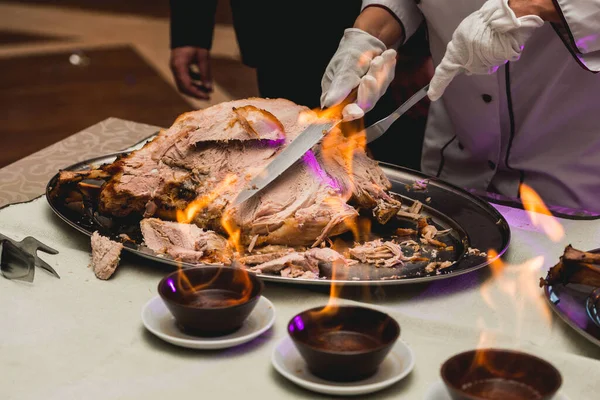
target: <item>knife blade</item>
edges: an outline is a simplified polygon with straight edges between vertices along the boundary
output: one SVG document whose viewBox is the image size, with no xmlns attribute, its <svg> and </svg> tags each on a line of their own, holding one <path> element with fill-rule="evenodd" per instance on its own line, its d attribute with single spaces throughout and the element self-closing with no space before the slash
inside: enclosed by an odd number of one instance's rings
<svg viewBox="0 0 600 400">
<path fill-rule="evenodd" d="M 268 166 L 250 181 L 246 188 L 237 196 L 233 203 L 234 206 L 238 206 L 253 196 L 264 188 L 294 164 L 309 150 L 314 146 L 328 133 L 337 125 L 341 122 L 341 118 L 337 120 L 314 124 L 309 127 L 297 137 L 287 147 L 282 150 Z M 381 137 L 397 119 L 421 100 L 425 97 L 429 88 L 429 84 L 418 91 L 393 112 L 388 116 L 373 124 L 365 130 L 367 144 Z M 357 88 L 337 107 L 340 111 L 345 105 L 355 101 L 357 93 Z"/>
<path fill-rule="evenodd" d="M 290 167 L 301 159 L 304 154 L 314 146 L 342 120 L 328 122 L 313 124 L 306 129 L 275 157 L 267 166 L 267 167 L 256 176 L 248 183 L 248 187 L 241 192 L 234 201 L 233 205 L 236 206 L 241 204 L 253 196 L 278 177 Z"/>
<path fill-rule="evenodd" d="M 240 192 L 233 203 L 234 207 L 240 205 L 260 191 L 264 188 L 302 158 L 305 153 L 321 141 L 320 140 L 336 126 L 342 122 L 342 117 L 341 112 L 346 105 L 356 101 L 358 90 L 356 87 L 350 93 L 341 103 L 329 109 L 329 116 L 327 120 L 323 119 L 319 122 L 312 124 L 308 127 L 299 135 L 271 161 L 267 167 L 256 176 L 247 184 L 245 189 Z"/>
</svg>

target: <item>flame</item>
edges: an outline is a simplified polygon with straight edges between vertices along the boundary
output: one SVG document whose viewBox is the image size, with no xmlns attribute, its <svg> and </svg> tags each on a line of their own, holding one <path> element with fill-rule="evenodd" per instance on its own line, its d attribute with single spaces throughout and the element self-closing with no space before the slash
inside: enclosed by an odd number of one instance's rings
<svg viewBox="0 0 600 400">
<path fill-rule="evenodd" d="M 364 152 L 366 147 L 366 137 L 361 120 L 356 122 L 339 124 L 326 135 L 321 142 L 318 161 L 312 153 L 304 160 L 315 176 L 333 189 L 324 202 L 331 210 L 333 216 L 342 215 L 355 189 L 354 184 L 353 166 L 355 154 L 359 152 Z M 346 279 L 346 267 L 343 261 L 333 261 L 329 300 L 327 305 L 319 311 L 317 317 L 326 317 L 335 315 L 339 306 L 339 300 L 343 287 L 338 281 Z M 299 118 L 299 123 L 313 123 L 320 119 L 341 121 L 344 104 L 339 104 L 324 110 L 313 110 L 313 113 L 302 113 Z M 347 217 L 342 220 L 347 229 L 352 232 L 355 242 L 361 242 L 370 236 L 370 220 L 353 217 Z M 343 255 L 350 245 L 337 237 L 330 247 Z M 338 183 L 325 172 L 340 170 L 340 166 L 349 179 Z M 323 166 L 317 164 L 319 160 Z"/>
<path fill-rule="evenodd" d="M 177 210 L 176 217 L 178 222 L 183 223 L 191 223 L 200 212 L 208 206 L 219 196 L 229 188 L 237 181 L 237 177 L 233 174 L 229 174 L 224 180 L 217 185 L 213 191 L 196 199 L 189 203 L 187 207 L 183 210 Z"/>
<path fill-rule="evenodd" d="M 493 310 L 498 310 L 497 304 L 509 305 L 516 322 L 516 336 L 521 338 L 524 325 L 524 312 L 527 305 L 532 304 L 543 318 L 543 322 L 550 327 L 552 320 L 552 314 L 539 290 L 538 284 L 544 263 L 544 256 L 537 256 L 518 265 L 507 265 L 500 259 L 494 251 L 490 250 L 487 257 L 496 260 L 491 263 L 492 277 L 481 286 L 480 293 L 486 304 Z"/>
<path fill-rule="evenodd" d="M 490 265 L 492 276 L 481 285 L 480 292 L 485 304 L 495 312 L 486 315 L 496 316 L 503 312 L 508 312 L 499 319 L 511 318 L 514 324 L 513 334 L 519 341 L 523 336 L 524 328 L 541 325 L 550 328 L 552 323 L 552 314 L 538 288 L 538 279 L 544 264 L 544 256 L 538 256 L 528 260 L 521 264 L 515 265 L 506 264 L 500 259 L 495 251 L 491 250 L 487 252 L 489 260 L 493 260 Z M 478 368 L 485 368 L 493 374 L 506 376 L 507 370 L 500 371 L 496 370 L 494 361 L 486 349 L 494 346 L 496 339 L 495 333 L 486 327 L 484 320 L 481 316 L 478 321 L 478 327 L 480 331 L 480 336 L 474 360 L 469 373 Z M 532 305 L 538 311 L 535 316 L 541 316 L 541 321 L 531 321 L 531 316 L 525 322 L 525 310 Z M 498 307 L 502 303 L 502 308 Z"/>
<path fill-rule="evenodd" d="M 350 199 L 354 190 L 354 157 L 357 152 L 364 152 L 366 148 L 366 136 L 361 123 L 343 124 L 340 129 L 334 129 L 324 138 L 321 144 L 321 153 L 326 169 L 336 170 L 341 166 L 344 170 L 349 179 L 347 187 L 342 188 L 343 190 L 342 196 L 346 201 Z"/>
<path fill-rule="evenodd" d="M 565 235 L 564 228 L 550 212 L 537 192 L 529 186 L 525 184 L 520 184 L 520 194 L 523 205 L 535 227 L 540 227 L 552 241 L 557 242 L 561 241 Z"/>
<path fill-rule="evenodd" d="M 241 230 L 234 221 L 233 214 L 232 210 L 226 210 L 223 214 L 221 220 L 221 224 L 227 233 L 228 235 L 228 245 L 233 249 L 240 254 L 244 253 L 243 247 L 241 241 Z"/>
<path fill-rule="evenodd" d="M 180 265 L 177 276 L 177 287 L 170 279 L 167 283 L 173 292 L 180 291 L 187 296 L 193 295 L 205 290 L 212 288 L 219 277 L 222 273 L 223 269 L 218 267 L 216 274 L 208 281 L 197 284 L 193 284 L 183 268 Z M 238 287 L 242 287 L 239 297 L 223 299 L 220 306 L 232 306 L 245 303 L 250 299 L 252 292 L 252 283 L 250 279 L 249 274 L 245 269 L 240 268 L 235 270 L 230 283 L 228 286 L 233 288 Z M 221 288 L 222 284 L 217 287 Z"/>
<path fill-rule="evenodd" d="M 221 272 L 221 269 L 218 269 L 216 274 L 207 282 L 196 285 L 193 284 L 185 272 L 185 268 L 184 270 L 180 265 L 179 270 L 177 276 L 177 287 L 186 294 L 192 294 L 197 292 L 208 288 L 213 285 L 218 278 Z M 168 282 L 172 290 L 175 291 L 172 282 Z"/>
<path fill-rule="evenodd" d="M 317 312 L 317 317 L 330 317 L 336 314 L 338 310 L 339 306 L 339 300 L 343 285 L 335 281 L 343 280 L 346 278 L 344 273 L 342 271 L 344 266 L 343 261 L 339 260 L 334 260 L 332 267 L 332 274 L 330 286 L 330 293 L 327 305 L 322 309 Z"/>
<path fill-rule="evenodd" d="M 509 315 L 505 315 L 502 319 L 512 318 L 514 323 L 514 329 L 513 333 L 518 340 L 522 338 L 524 328 L 540 326 L 550 328 L 552 323 L 552 313 L 539 290 L 538 282 L 544 263 L 544 256 L 538 256 L 530 259 L 519 265 L 510 265 L 503 262 L 495 251 L 491 250 L 487 253 L 491 262 L 490 267 L 492 275 L 481 287 L 480 292 L 485 304 L 494 311 L 493 315 L 508 311 Z M 555 242 L 562 240 L 565 234 L 562 225 L 552 215 L 538 194 L 529 185 L 521 184 L 520 193 L 524 207 L 533 224 L 542 229 L 549 238 Z M 487 328 L 482 317 L 478 322 L 481 332 L 476 354 L 469 373 L 478 368 L 485 368 L 493 374 L 507 378 L 507 370 L 498 371 L 495 367 L 495 362 L 489 353 L 485 349 L 491 347 L 495 342 L 495 335 Z M 532 306 L 537 311 L 533 316 L 541 316 L 541 322 L 531 321 L 531 315 L 525 322 L 525 309 Z M 511 378 L 519 378 L 514 373 Z M 503 304 L 502 308 L 497 306 Z"/>
<path fill-rule="evenodd" d="M 209 206 L 220 196 L 229 189 L 231 189 L 238 179 L 236 175 L 232 174 L 228 174 L 210 193 L 197 198 L 188 204 L 186 208 L 182 210 L 177 210 L 176 215 L 177 221 L 181 223 L 191 223 L 195 220 L 196 216 Z M 177 287 L 185 294 L 193 294 L 211 287 L 221 275 L 222 270 L 220 267 L 216 273 L 209 281 L 194 285 L 189 278 L 181 264 L 179 264 L 179 272 L 177 275 Z M 241 297 L 237 298 L 224 300 L 224 304 L 229 306 L 243 303 L 248 300 L 252 292 L 252 284 L 247 270 L 240 268 L 233 275 L 231 286 L 235 287 L 238 285 L 242 287 Z M 228 235 L 228 245 L 237 251 L 241 253 L 241 231 L 235 222 L 233 216 L 233 210 L 227 209 L 223 213 L 221 219 L 221 225 Z M 175 292 L 173 282 L 169 282 L 170 286 Z"/>
<path fill-rule="evenodd" d="M 506 368 L 497 368 L 502 366 L 498 364 L 494 358 L 493 354 L 487 350 L 492 347 L 496 340 L 494 334 L 485 330 L 485 325 L 480 318 L 478 321 L 478 325 L 482 331 L 472 363 L 465 376 L 469 376 L 469 374 L 483 368 L 489 372 L 494 376 L 502 377 L 506 379 L 518 379 L 523 376 L 525 370 L 520 370 L 512 371 Z"/>
</svg>

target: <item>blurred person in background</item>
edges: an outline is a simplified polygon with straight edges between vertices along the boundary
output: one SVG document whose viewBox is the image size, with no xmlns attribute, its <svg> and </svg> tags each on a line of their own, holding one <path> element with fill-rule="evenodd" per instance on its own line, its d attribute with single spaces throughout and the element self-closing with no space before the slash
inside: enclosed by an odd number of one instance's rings
<svg viewBox="0 0 600 400">
<path fill-rule="evenodd" d="M 263 0 L 230 0 L 234 28 L 243 63 L 255 69 L 260 96 L 268 98 L 284 98 L 313 109 L 320 107 L 321 79 L 329 62 L 339 45 L 339 39 L 347 28 L 352 27 L 362 8 L 362 0 L 305 0 L 298 2 Z M 210 56 L 218 0 L 170 0 L 171 14 L 171 69 L 180 92 L 199 99 L 209 99 L 213 86 L 211 74 Z M 383 95 L 376 108 L 366 116 L 365 121 L 367 125 L 387 115 L 416 90 L 416 83 L 426 83 L 429 78 L 421 72 L 429 60 L 428 47 L 425 41 L 425 30 L 421 29 L 400 57 L 407 61 L 397 65 L 402 69 L 395 75 L 399 77 L 392 85 L 396 90 Z M 426 106 L 414 110 L 395 124 L 391 130 L 412 132 L 399 139 L 399 135 L 387 135 L 373 143 L 370 150 L 376 159 L 418 169 L 419 165 L 426 114 Z M 411 79 L 413 75 L 421 76 L 419 80 Z"/>
<path fill-rule="evenodd" d="M 600 107 L 596 100 L 600 85 L 600 37 L 600 0 L 419 0 L 363 0 L 363 10 L 352 28 L 346 30 L 323 78 L 321 107 L 329 107 L 342 101 L 353 88 L 359 87 L 357 102 L 345 107 L 345 117 L 349 120 L 360 117 L 375 105 L 393 76 L 392 60 L 383 56 L 410 38 L 424 20 L 427 24 L 430 49 L 436 69 L 429 91 L 431 103 L 423 147 L 422 168 L 425 173 L 442 178 L 461 187 L 489 191 L 513 198 L 519 197 L 522 184 L 528 184 L 550 205 L 600 213 L 600 179 L 600 138 L 597 117 Z"/>
</svg>

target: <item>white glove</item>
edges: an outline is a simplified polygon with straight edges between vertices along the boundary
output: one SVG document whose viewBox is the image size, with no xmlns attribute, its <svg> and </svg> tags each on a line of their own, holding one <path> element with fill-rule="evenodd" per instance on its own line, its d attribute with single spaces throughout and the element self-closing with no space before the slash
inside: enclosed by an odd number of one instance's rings
<svg viewBox="0 0 600 400">
<path fill-rule="evenodd" d="M 540 17 L 532 15 L 517 18 L 513 11 L 508 4 L 508 0 L 488 0 L 481 8 L 464 19 L 454 32 L 452 41 L 448 44 L 444 58 L 438 66 L 432 79 L 428 93 L 429 98 L 434 101 L 440 98 L 455 76 L 461 73 L 482 75 L 495 73 L 499 67 L 509 61 L 517 61 L 522 53 L 525 43 L 533 33 L 535 29 L 540 27 L 545 23 Z"/>
<path fill-rule="evenodd" d="M 358 90 L 356 103 L 349 104 L 342 110 L 343 120 L 348 121 L 363 117 L 365 112 L 371 110 L 387 89 L 394 77 L 396 58 L 396 51 L 392 49 L 386 50 L 385 44 L 378 39 L 364 31 L 356 28 L 347 28 L 336 52 L 327 67 L 321 83 L 322 88 L 321 103 L 322 108 L 331 107 L 342 102 L 348 96 L 352 90 L 358 86 Z"/>
</svg>

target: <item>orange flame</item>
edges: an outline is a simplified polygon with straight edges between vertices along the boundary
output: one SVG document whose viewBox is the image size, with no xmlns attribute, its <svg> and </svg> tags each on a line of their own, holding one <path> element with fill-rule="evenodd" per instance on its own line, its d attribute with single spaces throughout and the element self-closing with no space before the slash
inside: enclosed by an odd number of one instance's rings
<svg viewBox="0 0 600 400">
<path fill-rule="evenodd" d="M 327 305 L 322 309 L 318 313 L 318 317 L 327 317 L 335 315 L 339 307 L 338 302 L 342 289 L 343 285 L 335 281 L 343 280 L 346 278 L 345 274 L 342 272 L 344 267 L 343 261 L 339 260 L 334 260 L 332 267 L 332 274 L 330 286 L 330 293 Z"/>
<path fill-rule="evenodd" d="M 549 328 L 552 322 L 552 314 L 538 288 L 538 278 L 544 263 L 544 256 L 537 256 L 518 265 L 509 265 L 504 263 L 492 249 L 488 253 L 489 259 L 495 259 L 490 265 L 492 276 L 481 285 L 480 292 L 482 297 L 487 306 L 496 312 L 487 315 L 496 316 L 503 313 L 501 320 L 511 319 L 514 324 L 514 335 L 519 341 L 523 336 L 523 331 L 526 327 L 543 325 Z M 476 354 L 470 371 L 483 367 L 494 373 L 499 372 L 495 370 L 494 363 L 485 349 L 492 347 L 495 343 L 495 334 L 487 329 L 482 317 L 478 321 L 478 326 L 481 332 Z M 533 305 L 538 311 L 535 316 L 541 315 L 541 323 L 531 322 L 531 316 L 528 317 L 527 326 L 525 319 L 525 309 Z M 502 308 L 497 306 L 502 303 Z M 506 376 L 506 371 L 501 372 Z"/>
<path fill-rule="evenodd" d="M 564 228 L 550 212 L 537 192 L 529 186 L 525 184 L 520 184 L 520 194 L 523 205 L 534 226 L 540 227 L 548 236 L 552 241 L 557 242 L 561 241 L 565 235 Z"/>
<path fill-rule="evenodd" d="M 176 218 L 179 223 L 189 223 L 193 221 L 198 214 L 215 200 L 220 195 L 229 188 L 237 181 L 237 177 L 231 173 L 220 183 L 217 186 L 214 190 L 207 194 L 196 199 L 188 204 L 188 206 L 183 210 L 177 210 Z"/>
<path fill-rule="evenodd" d="M 237 225 L 234 220 L 232 211 L 227 210 L 222 214 L 221 224 L 227 233 L 228 235 L 228 245 L 240 254 L 243 254 L 244 251 L 241 242 L 241 229 Z"/>
<path fill-rule="evenodd" d="M 336 171 L 342 168 L 345 174 L 349 179 L 345 181 L 341 190 L 324 200 L 335 215 L 340 215 L 355 191 L 354 172 L 354 162 L 357 152 L 364 152 L 366 148 L 366 138 L 363 121 L 359 120 L 348 123 L 339 124 L 326 135 L 321 142 L 320 149 L 321 159 L 326 170 Z M 346 279 L 347 268 L 342 260 L 333 262 L 332 269 L 332 275 L 330 283 L 330 295 L 327 305 L 319 311 L 320 316 L 332 316 L 338 311 L 338 301 L 344 285 L 338 282 Z M 367 218 L 346 217 L 342 220 L 346 228 L 353 233 L 354 241 L 359 243 L 369 240 L 371 232 L 371 220 Z M 302 113 L 299 117 L 299 124 L 313 123 L 320 119 L 338 121 L 342 120 L 342 111 L 345 106 L 345 102 L 324 110 L 313 110 L 313 113 Z M 348 248 L 348 244 L 336 237 L 331 247 L 342 255 Z M 365 58 L 360 62 L 368 62 L 371 58 Z"/>
<path fill-rule="evenodd" d="M 242 287 L 238 297 L 232 298 L 219 299 L 219 306 L 232 306 L 244 303 L 248 301 L 252 293 L 252 284 L 247 271 L 244 269 L 237 269 L 234 273 L 231 282 L 230 287 Z M 184 269 L 180 265 L 177 277 L 177 285 L 180 291 L 186 295 L 192 295 L 211 288 L 215 283 L 221 274 L 223 270 L 218 267 L 216 274 L 208 281 L 194 285 L 186 274 Z"/>
<path fill-rule="evenodd" d="M 177 210 L 176 217 L 178 222 L 183 223 L 189 223 L 193 222 L 197 215 L 210 205 L 221 195 L 236 183 L 237 178 L 234 174 L 230 174 L 209 193 L 200 197 L 189 203 L 185 209 L 181 210 Z M 252 289 L 249 272 L 244 269 L 240 269 L 233 276 L 231 284 L 234 286 L 240 285 L 243 289 L 239 298 L 223 300 L 223 304 L 230 305 L 241 304 L 249 299 Z M 178 285 L 185 294 L 192 294 L 210 288 L 215 282 L 221 273 L 221 269 L 207 282 L 195 285 L 190 280 L 181 265 L 179 264 Z M 225 210 L 221 219 L 221 223 L 228 236 L 228 245 L 238 251 L 240 247 L 240 236 L 241 232 L 234 222 L 232 212 Z"/>
<path fill-rule="evenodd" d="M 552 319 L 551 312 L 539 290 L 539 278 L 544 262 L 544 256 L 538 256 L 518 265 L 507 265 L 499 257 L 491 263 L 492 277 L 481 286 L 480 292 L 486 304 L 493 310 L 497 310 L 497 304 L 509 304 L 516 323 L 516 332 L 517 337 L 521 336 L 524 320 L 524 312 L 527 305 L 532 304 L 537 308 L 545 323 L 550 327 Z M 487 254 L 490 259 L 496 258 L 497 254 L 491 249 Z"/>
</svg>

